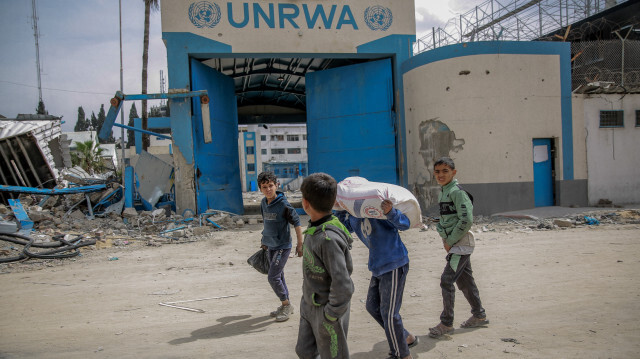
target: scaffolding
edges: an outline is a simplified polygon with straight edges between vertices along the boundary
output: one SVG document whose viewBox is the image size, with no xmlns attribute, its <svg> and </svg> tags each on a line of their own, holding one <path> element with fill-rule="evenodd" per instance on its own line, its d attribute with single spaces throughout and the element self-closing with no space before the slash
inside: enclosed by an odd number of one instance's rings
<svg viewBox="0 0 640 359">
<path fill-rule="evenodd" d="M 449 20 L 443 27 L 433 28 L 429 34 L 418 39 L 414 46 L 414 54 L 457 43 L 481 41 L 528 41 L 541 39 L 570 25 L 588 18 L 614 6 L 627 2 L 628 0 L 516 0 L 509 1 L 487 0 L 469 11 Z"/>
</svg>

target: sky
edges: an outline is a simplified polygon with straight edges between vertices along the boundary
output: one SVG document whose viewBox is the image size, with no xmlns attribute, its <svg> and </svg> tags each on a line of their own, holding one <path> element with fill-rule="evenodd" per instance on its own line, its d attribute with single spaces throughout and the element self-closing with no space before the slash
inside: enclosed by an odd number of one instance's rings
<svg viewBox="0 0 640 359">
<path fill-rule="evenodd" d="M 97 115 L 102 104 L 108 112 L 109 101 L 120 88 L 120 49 L 119 10 L 118 0 L 37 0 L 36 5 L 38 20 L 42 97 L 49 114 L 63 117 L 63 131 L 72 131 L 78 116 L 78 107 L 82 106 L 88 118 L 93 112 Z M 0 115 L 10 118 L 22 113 L 35 113 L 38 103 L 38 89 L 35 40 L 33 28 L 31 0 L 0 0 Z M 141 77 L 144 22 L 144 0 L 122 0 L 122 47 L 123 89 L 125 94 L 137 94 L 141 92 Z M 416 12 L 416 37 L 421 38 L 433 27 L 444 26 L 447 20 L 483 2 L 479 0 L 415 0 Z M 165 80 L 168 84 L 166 49 L 161 38 L 160 10 L 151 13 L 148 76 L 148 93 L 160 93 L 160 70 L 164 72 Z M 125 115 L 127 119 L 132 102 L 125 102 Z M 114 136 L 119 137 L 120 131 L 114 128 Z M 149 105 L 159 105 L 159 101 L 150 101 Z M 135 103 L 139 114 L 141 110 L 140 103 Z"/>
</svg>

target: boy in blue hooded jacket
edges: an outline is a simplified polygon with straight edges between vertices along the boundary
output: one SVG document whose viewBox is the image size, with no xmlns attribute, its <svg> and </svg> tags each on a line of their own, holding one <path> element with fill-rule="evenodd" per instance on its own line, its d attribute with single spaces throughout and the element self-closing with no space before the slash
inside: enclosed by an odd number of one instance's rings
<svg viewBox="0 0 640 359">
<path fill-rule="evenodd" d="M 261 213 L 263 218 L 264 228 L 262 233 L 261 248 L 268 251 L 270 267 L 267 275 L 269 283 L 281 302 L 281 306 L 269 314 L 279 322 L 287 321 L 293 312 L 293 308 L 289 300 L 289 294 L 284 275 L 284 269 L 292 248 L 292 242 L 289 225 L 294 225 L 297 238 L 296 253 L 298 257 L 302 257 L 302 231 L 298 214 L 287 200 L 283 193 L 277 190 L 277 178 L 273 172 L 261 172 L 258 177 L 258 183 L 260 190 L 265 196 L 261 202 Z"/>
<path fill-rule="evenodd" d="M 406 230 L 410 228 L 410 222 L 407 216 L 393 206 L 389 199 L 382 201 L 381 208 L 387 219 L 359 218 L 352 216 L 347 211 L 340 211 L 336 214 L 340 220 L 350 232 L 355 232 L 360 239 L 369 249 L 368 267 L 372 274 L 367 295 L 366 309 L 375 320 L 384 328 L 390 350 L 388 358 L 412 358 L 409 349 L 418 344 L 418 337 L 411 334 L 405 329 L 399 312 L 401 306 L 405 282 L 409 267 L 409 261 L 408 252 L 399 235 L 399 230 Z"/>
</svg>

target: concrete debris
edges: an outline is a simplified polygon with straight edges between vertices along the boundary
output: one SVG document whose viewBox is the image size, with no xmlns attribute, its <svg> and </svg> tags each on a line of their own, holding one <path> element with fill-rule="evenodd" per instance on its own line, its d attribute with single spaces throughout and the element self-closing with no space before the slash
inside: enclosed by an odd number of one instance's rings
<svg viewBox="0 0 640 359">
<path fill-rule="evenodd" d="M 138 212 L 133 208 L 125 208 L 122 213 L 122 217 L 125 218 L 134 218 L 138 217 Z"/>
<path fill-rule="evenodd" d="M 245 194 L 245 215 L 239 215 L 214 209 L 198 215 L 190 210 L 183 211 L 183 215 L 173 212 L 170 206 L 148 210 L 138 210 L 134 208 L 126 208 L 116 211 L 105 211 L 91 219 L 90 210 L 87 203 L 94 204 L 86 193 L 77 193 L 58 196 L 41 196 L 30 194 L 20 194 L 19 199 L 27 215 L 33 222 L 33 229 L 29 232 L 21 232 L 34 239 L 36 243 L 54 242 L 62 235 L 68 242 L 94 240 L 96 245 L 88 245 L 80 250 L 108 250 L 115 247 L 125 247 L 134 245 L 161 246 L 176 243 L 184 243 L 201 239 L 211 239 L 216 231 L 249 230 L 259 240 L 263 220 L 259 212 L 259 205 L 263 196 L 258 192 Z M 530 233 L 534 231 L 558 230 L 582 226 L 592 228 L 602 225 L 640 224 L 640 211 L 633 209 L 618 210 L 611 208 L 587 211 L 570 215 L 565 214 L 552 218 L 543 218 L 530 215 L 514 214 L 494 216 L 475 216 L 472 231 L 479 235 L 476 240 L 491 240 L 490 236 L 492 232 L 511 233 Z M 0 222 L 11 226 L 2 225 L 3 230 L 14 231 L 20 228 L 20 222 L 16 220 L 16 215 L 11 207 L 0 204 Z M 99 202 L 117 191 L 117 186 L 110 186 L 95 196 Z M 0 260 L 16 254 L 14 250 L 3 248 L 6 252 L 0 253 Z M 301 197 L 297 191 L 286 194 L 293 204 Z M 246 207 L 257 206 L 257 213 L 247 213 Z M 37 261 L 41 260 L 32 258 L 28 261 Z M 427 231 L 433 230 L 431 225 Z"/>
<path fill-rule="evenodd" d="M 571 220 L 567 219 L 557 218 L 559 219 L 554 219 L 553 224 L 554 224 L 559 227 L 564 228 L 572 227 L 574 224 Z"/>
</svg>

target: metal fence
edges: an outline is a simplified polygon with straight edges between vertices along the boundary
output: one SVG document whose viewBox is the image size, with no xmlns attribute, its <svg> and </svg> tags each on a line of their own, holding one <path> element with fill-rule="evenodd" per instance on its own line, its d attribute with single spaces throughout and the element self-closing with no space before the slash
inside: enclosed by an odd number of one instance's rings
<svg viewBox="0 0 640 359">
<path fill-rule="evenodd" d="M 605 40 L 601 41 L 588 41 L 572 43 L 571 48 L 573 60 L 572 63 L 572 89 L 575 89 L 582 85 L 592 82 L 611 82 L 622 87 L 635 88 L 640 87 L 640 41 L 636 40 Z"/>
<path fill-rule="evenodd" d="M 442 27 L 434 28 L 424 36 L 418 39 L 414 45 L 414 55 L 443 46 L 464 42 L 485 41 L 527 41 L 538 39 L 565 27 L 599 13 L 615 5 L 627 2 L 628 0 L 487 0 L 472 9 L 451 19 Z"/>
</svg>

